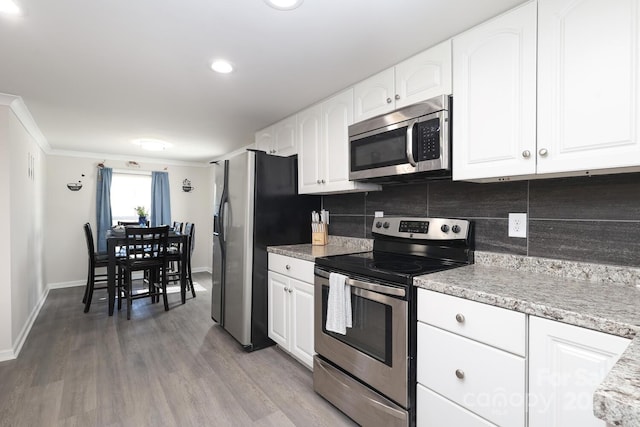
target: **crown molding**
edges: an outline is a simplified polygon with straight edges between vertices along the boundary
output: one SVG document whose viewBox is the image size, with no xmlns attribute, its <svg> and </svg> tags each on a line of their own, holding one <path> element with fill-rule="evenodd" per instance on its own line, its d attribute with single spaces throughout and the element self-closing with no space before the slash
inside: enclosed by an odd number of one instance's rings
<svg viewBox="0 0 640 427">
<path fill-rule="evenodd" d="M 213 158 L 208 162 L 211 163 L 215 163 L 215 162 L 229 159 L 248 150 L 249 149 L 256 149 L 255 144 L 250 144 L 248 145 L 240 148 L 225 154 Z"/>
<path fill-rule="evenodd" d="M 28 109 L 22 98 L 18 96 L 8 94 L 0 93 L 0 105 L 8 106 L 13 112 L 26 130 L 31 136 L 42 150 L 47 154 L 51 152 L 51 147 L 44 135 L 40 130 Z"/>
<path fill-rule="evenodd" d="M 123 162 L 135 161 L 139 163 L 149 163 L 153 164 L 177 166 L 194 167 L 209 167 L 209 163 L 196 162 L 192 162 L 176 160 L 126 155 L 121 155 L 89 152 L 66 150 L 62 150 L 52 149 L 46 155 L 64 157 L 85 158 L 102 160 L 107 161 L 125 161 Z"/>
</svg>

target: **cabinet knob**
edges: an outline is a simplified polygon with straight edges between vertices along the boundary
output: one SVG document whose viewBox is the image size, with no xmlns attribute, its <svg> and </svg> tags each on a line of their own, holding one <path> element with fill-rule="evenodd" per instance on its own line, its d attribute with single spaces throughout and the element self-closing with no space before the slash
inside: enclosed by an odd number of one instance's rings
<svg viewBox="0 0 640 427">
<path fill-rule="evenodd" d="M 396 94 L 395 97 L 396 100 L 399 100 L 400 99 L 400 95 L 398 94 Z"/>
<path fill-rule="evenodd" d="M 457 322 L 459 323 L 463 323 L 465 322 L 465 318 L 463 314 L 458 313 L 455 317 Z"/>
<path fill-rule="evenodd" d="M 321 181 L 319 178 L 317 181 L 317 184 L 320 184 L 321 182 Z"/>
<path fill-rule="evenodd" d="M 525 150 L 522 152 L 522 156 L 525 158 L 530 158 L 531 154 L 529 150 Z"/>
<path fill-rule="evenodd" d="M 292 287 L 291 289 L 290 287 L 288 290 L 289 293 L 292 293 L 293 291 Z"/>
<path fill-rule="evenodd" d="M 542 157 L 546 157 L 548 153 L 548 150 L 544 148 L 541 148 L 539 151 L 539 155 Z"/>
<path fill-rule="evenodd" d="M 464 371 L 463 371 L 460 369 L 456 369 L 455 374 L 458 379 L 464 379 Z"/>
<path fill-rule="evenodd" d="M 387 98 L 386 102 L 389 104 L 393 101 L 392 100 L 391 98 Z"/>
<path fill-rule="evenodd" d="M 324 178 L 323 180 L 322 178 L 321 183 L 324 184 L 325 182 Z"/>
<path fill-rule="evenodd" d="M 291 268 L 291 266 L 290 265 L 286 265 L 285 269 L 286 267 L 286 270 L 290 270 Z"/>
</svg>

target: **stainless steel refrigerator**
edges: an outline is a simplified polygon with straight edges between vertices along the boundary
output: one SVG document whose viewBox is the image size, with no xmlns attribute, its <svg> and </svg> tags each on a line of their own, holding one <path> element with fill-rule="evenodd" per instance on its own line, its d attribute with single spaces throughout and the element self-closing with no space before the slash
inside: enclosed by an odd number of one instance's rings
<svg viewBox="0 0 640 427">
<path fill-rule="evenodd" d="M 215 164 L 212 302 L 211 317 L 223 327 L 248 351 L 272 345 L 273 341 L 268 338 L 268 263 L 267 246 L 276 245 L 307 243 L 311 240 L 310 220 L 312 211 L 320 209 L 320 196 L 297 195 L 297 156 L 285 157 L 272 156 L 260 151 L 250 150 L 225 161 Z"/>
</svg>

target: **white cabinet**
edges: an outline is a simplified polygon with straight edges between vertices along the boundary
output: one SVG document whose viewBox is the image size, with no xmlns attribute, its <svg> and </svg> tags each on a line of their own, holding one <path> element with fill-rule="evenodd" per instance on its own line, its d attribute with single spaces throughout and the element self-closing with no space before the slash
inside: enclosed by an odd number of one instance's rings
<svg viewBox="0 0 640 427">
<path fill-rule="evenodd" d="M 443 425 L 484 425 L 525 426 L 525 341 L 526 323 L 524 314 L 425 290 L 418 289 L 417 364 L 417 424 L 426 426 L 443 419 L 459 420 L 463 424 L 449 423 Z"/>
<path fill-rule="evenodd" d="M 538 91 L 538 150 L 545 150 L 546 156 L 538 155 L 538 173 L 548 173 L 636 166 L 640 165 L 640 136 L 638 127 L 640 123 L 640 65 L 638 58 L 640 35 L 640 2 L 636 0 L 539 0 L 538 5 Z"/>
<path fill-rule="evenodd" d="M 528 3 L 469 30 L 453 39 L 453 100 L 453 180 L 468 180 L 534 174 L 536 170 L 536 3 Z"/>
<path fill-rule="evenodd" d="M 269 253 L 268 292 L 268 335 L 282 348 L 310 369 L 313 365 L 314 345 L 314 301 L 313 272 L 314 264 L 311 262 Z"/>
<path fill-rule="evenodd" d="M 380 186 L 374 184 L 349 181 L 349 155 L 348 126 L 353 123 L 353 89 L 348 89 L 326 100 L 299 113 L 297 119 L 297 137 L 299 149 L 298 163 L 299 183 L 299 193 L 331 193 L 380 190 Z"/>
<path fill-rule="evenodd" d="M 296 116 L 294 115 L 283 120 L 271 126 L 256 133 L 255 140 L 256 149 L 264 151 L 268 153 L 286 157 L 297 153 L 296 134 Z"/>
<path fill-rule="evenodd" d="M 355 123 L 371 117 L 389 112 L 395 109 L 440 95 L 451 93 L 451 42 L 448 40 L 410 58 L 359 83 L 354 86 L 355 106 Z"/>
<path fill-rule="evenodd" d="M 529 328 L 529 427 L 550 427 L 554 426 L 573 427 L 605 426 L 605 422 L 596 418 L 593 414 L 593 395 L 595 390 L 629 344 L 629 340 L 620 337 L 536 317 L 530 315 Z"/>
</svg>

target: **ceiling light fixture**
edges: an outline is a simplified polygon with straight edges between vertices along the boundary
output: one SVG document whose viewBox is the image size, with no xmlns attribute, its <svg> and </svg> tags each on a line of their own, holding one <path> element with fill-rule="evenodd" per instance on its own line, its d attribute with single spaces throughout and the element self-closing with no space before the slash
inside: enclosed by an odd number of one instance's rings
<svg viewBox="0 0 640 427">
<path fill-rule="evenodd" d="M 276 9 L 281 10 L 292 10 L 300 6 L 303 2 L 303 0 L 264 0 L 268 5 Z"/>
<path fill-rule="evenodd" d="M 230 73 L 233 71 L 233 67 L 228 61 L 224 60 L 216 60 L 212 62 L 211 66 L 212 70 L 219 73 L 226 74 Z"/>
<path fill-rule="evenodd" d="M 145 150 L 152 151 L 162 151 L 172 146 L 173 145 L 165 141 L 154 139 L 145 138 L 136 139 L 132 140 L 132 143 L 140 147 Z"/>
<path fill-rule="evenodd" d="M 0 13 L 3 13 L 11 15 L 19 15 L 21 14 L 21 10 L 19 8 L 13 0 L 0 0 Z"/>
</svg>

